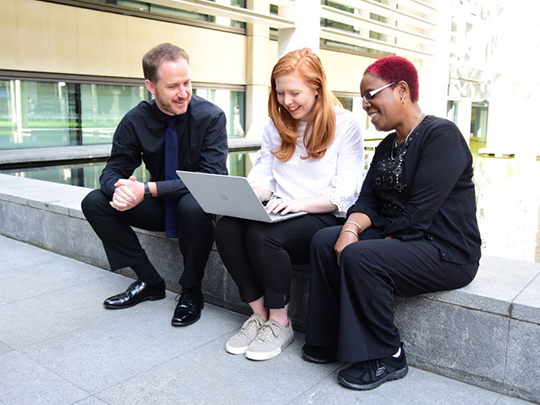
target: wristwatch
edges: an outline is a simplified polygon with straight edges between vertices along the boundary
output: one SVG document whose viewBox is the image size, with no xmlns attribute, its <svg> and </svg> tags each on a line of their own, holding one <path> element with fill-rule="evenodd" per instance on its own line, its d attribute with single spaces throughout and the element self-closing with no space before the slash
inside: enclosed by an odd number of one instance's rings
<svg viewBox="0 0 540 405">
<path fill-rule="evenodd" d="M 151 198 L 153 197 L 148 184 L 146 181 L 144 184 L 144 199 Z"/>
</svg>

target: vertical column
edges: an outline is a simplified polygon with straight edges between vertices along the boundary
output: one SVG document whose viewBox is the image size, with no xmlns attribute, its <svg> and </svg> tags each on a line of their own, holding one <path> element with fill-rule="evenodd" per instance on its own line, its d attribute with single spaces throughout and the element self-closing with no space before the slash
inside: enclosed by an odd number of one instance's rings
<svg viewBox="0 0 540 405">
<path fill-rule="evenodd" d="M 279 14 L 296 22 L 296 27 L 288 29 L 280 29 L 278 33 L 278 56 L 280 57 L 293 50 L 301 48 L 308 47 L 318 55 L 320 47 L 320 2 L 311 0 L 296 0 L 294 5 L 288 6 L 279 6 Z"/>
<path fill-rule="evenodd" d="M 23 143 L 23 128 L 22 111 L 21 88 L 21 80 L 11 80 L 10 82 L 11 100 L 12 122 L 15 123 L 15 130 L 13 133 L 13 144 L 19 144 Z"/>
<path fill-rule="evenodd" d="M 434 58 L 426 58 L 421 61 L 419 72 L 420 88 L 420 103 L 425 113 L 436 115 L 442 117 L 446 117 L 446 112 L 448 96 L 449 72 L 449 63 L 451 35 L 451 11 L 449 2 L 443 1 L 437 2 L 438 12 L 435 18 L 436 26 L 434 34 L 435 44 L 425 50 L 434 54 Z M 468 138 L 469 128 L 463 134 Z"/>
<path fill-rule="evenodd" d="M 231 23 L 231 19 L 224 17 L 216 16 L 216 23 L 221 25 L 230 26 Z M 219 4 L 229 6 L 231 5 L 230 0 L 215 0 L 217 4 Z"/>
<path fill-rule="evenodd" d="M 359 34 L 364 38 L 369 38 L 370 36 L 370 29 L 363 25 L 360 28 Z M 364 8 L 360 9 L 356 9 L 355 14 L 359 13 L 360 16 L 364 18 L 369 19 L 370 17 L 370 12 Z"/>
<path fill-rule="evenodd" d="M 392 17 L 387 17 L 386 19 L 386 23 L 394 27 L 398 27 L 398 26 L 403 29 L 408 29 L 402 25 L 404 24 L 400 25 L 397 19 Z M 391 45 L 396 45 L 398 42 L 398 38 L 394 35 L 386 34 L 386 42 Z M 391 8 L 398 8 L 397 1 L 392 1 L 392 0 L 388 2 L 387 6 Z"/>
<path fill-rule="evenodd" d="M 457 119 L 456 125 L 457 125 L 466 140 L 468 144 L 469 140 L 470 142 L 471 128 L 472 102 L 470 98 L 458 102 Z"/>
<path fill-rule="evenodd" d="M 271 70 L 275 61 L 268 60 L 269 50 L 270 45 L 269 38 L 269 27 L 265 25 L 253 24 L 247 24 L 246 59 L 247 63 L 246 72 L 246 126 L 245 131 L 248 137 L 258 139 L 262 138 L 262 129 L 268 115 L 267 104 L 268 100 L 270 77 Z M 246 4 L 247 8 L 256 11 L 263 13 L 269 13 L 269 2 L 266 0 L 247 0 Z"/>
</svg>

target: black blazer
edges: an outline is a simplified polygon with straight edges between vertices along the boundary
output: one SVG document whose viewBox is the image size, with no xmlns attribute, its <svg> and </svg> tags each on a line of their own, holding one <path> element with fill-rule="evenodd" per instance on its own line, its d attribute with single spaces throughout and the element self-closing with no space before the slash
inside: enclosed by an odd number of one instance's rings
<svg viewBox="0 0 540 405">
<path fill-rule="evenodd" d="M 438 247 L 442 259 L 451 262 L 465 264 L 476 262 L 480 259 L 481 240 L 476 217 L 475 191 L 473 181 L 472 155 L 469 148 L 458 128 L 450 121 L 432 116 L 427 116 L 412 136 L 416 137 L 410 142 L 403 164 L 403 170 L 407 186 L 405 190 L 407 204 L 399 218 L 389 219 L 379 214 L 379 200 L 373 185 L 374 171 L 383 155 L 388 154 L 395 137 L 395 133 L 388 135 L 377 147 L 370 168 L 364 181 L 358 201 L 348 210 L 348 215 L 355 212 L 365 213 L 371 220 L 373 226 L 382 228 L 383 237 L 388 235 L 404 241 L 426 239 Z"/>
</svg>

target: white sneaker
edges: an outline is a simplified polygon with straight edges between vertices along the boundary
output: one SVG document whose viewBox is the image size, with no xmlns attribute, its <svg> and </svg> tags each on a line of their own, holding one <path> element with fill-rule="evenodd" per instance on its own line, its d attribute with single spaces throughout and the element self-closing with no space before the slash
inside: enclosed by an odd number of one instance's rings
<svg viewBox="0 0 540 405">
<path fill-rule="evenodd" d="M 233 354 L 244 354 L 246 351 L 249 345 L 255 338 L 259 330 L 264 324 L 264 320 L 257 314 L 253 314 L 252 316 L 245 321 L 241 328 L 239 332 L 230 338 L 226 344 L 226 352 Z"/>
<path fill-rule="evenodd" d="M 291 320 L 289 318 L 289 325 L 285 327 L 275 320 L 270 319 L 260 328 L 256 337 L 249 345 L 245 354 L 248 359 L 255 360 L 267 360 L 275 357 L 281 353 L 285 348 L 293 342 L 294 338 L 294 333 Z"/>
</svg>

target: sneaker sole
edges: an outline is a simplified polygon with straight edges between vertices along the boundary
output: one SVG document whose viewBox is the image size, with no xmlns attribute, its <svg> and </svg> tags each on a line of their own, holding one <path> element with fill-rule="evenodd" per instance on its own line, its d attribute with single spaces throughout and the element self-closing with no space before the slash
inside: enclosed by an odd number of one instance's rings
<svg viewBox="0 0 540 405">
<path fill-rule="evenodd" d="M 243 347 L 237 347 L 229 346 L 227 343 L 226 345 L 226 351 L 231 354 L 235 355 L 244 354 L 246 353 L 248 347 L 247 346 Z"/>
<path fill-rule="evenodd" d="M 247 359 L 258 361 L 262 361 L 271 359 L 277 356 L 294 341 L 294 335 L 290 340 L 286 342 L 281 346 L 270 352 L 251 352 L 248 350 L 246 350 L 245 355 Z"/>
<path fill-rule="evenodd" d="M 405 365 L 405 367 L 390 374 L 380 380 L 377 381 L 370 384 L 358 384 L 352 383 L 348 381 L 344 378 L 338 374 L 338 382 L 348 388 L 358 390 L 371 390 L 376 388 L 386 382 L 400 379 L 406 376 L 408 372 L 408 365 Z"/>
</svg>

